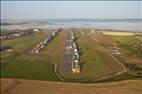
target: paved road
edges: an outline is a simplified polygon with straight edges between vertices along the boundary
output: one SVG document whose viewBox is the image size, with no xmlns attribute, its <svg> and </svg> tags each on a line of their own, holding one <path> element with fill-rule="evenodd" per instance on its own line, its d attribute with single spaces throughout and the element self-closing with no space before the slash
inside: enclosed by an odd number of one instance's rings
<svg viewBox="0 0 142 94">
<path fill-rule="evenodd" d="M 64 57 L 63 68 L 63 72 L 71 72 L 72 70 L 72 60 L 73 56 L 72 53 L 72 48 L 69 48 L 72 46 L 72 42 L 70 41 L 71 39 L 71 31 L 67 31 L 66 39 L 65 50 Z"/>
</svg>

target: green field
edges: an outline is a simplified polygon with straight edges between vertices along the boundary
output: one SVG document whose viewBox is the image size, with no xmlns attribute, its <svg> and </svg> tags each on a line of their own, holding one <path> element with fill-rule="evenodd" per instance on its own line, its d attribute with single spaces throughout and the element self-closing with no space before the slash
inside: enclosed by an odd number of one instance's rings
<svg viewBox="0 0 142 94">
<path fill-rule="evenodd" d="M 134 47 L 134 43 L 138 43 L 136 42 L 141 41 L 135 37 L 137 36 L 110 36 L 114 41 L 118 42 L 118 47 L 119 47 L 125 50 L 127 55 L 132 56 L 133 55 L 134 56 L 135 55 L 137 57 L 142 56 L 142 54 L 139 50 Z M 141 37 L 142 37 L 142 36 L 141 35 Z"/>
<path fill-rule="evenodd" d="M 142 59 L 141 60 L 142 56 L 142 48 L 141 51 L 138 47 L 134 47 L 135 43 L 137 43 L 141 41 L 135 37 L 137 36 L 110 36 L 112 39 L 118 43 L 117 46 L 118 47 L 120 48 L 120 52 L 124 55 L 122 56 L 118 56 L 119 59 L 124 61 L 128 63 L 130 62 L 131 64 L 132 62 L 131 60 L 135 60 L 133 62 L 135 64 L 137 64 L 139 63 L 140 65 L 140 62 Z"/>
<path fill-rule="evenodd" d="M 91 38 L 89 34 L 88 36 L 89 30 L 90 29 L 75 29 L 77 37 L 77 42 L 79 46 L 80 52 L 80 59 L 79 63 L 81 68 L 81 73 L 77 74 L 73 74 L 72 72 L 63 73 L 62 75 L 66 82 L 67 81 L 92 82 L 109 76 L 113 78 L 109 78 L 110 80 L 121 79 L 135 78 L 142 74 L 142 71 L 140 70 L 141 62 L 140 64 L 142 54 L 138 49 L 134 48 L 133 44 L 139 41 L 136 37 L 137 36 L 105 36 L 98 32 L 99 33 L 91 33 Z M 13 78 L 32 79 L 40 80 L 59 81 L 59 80 L 54 71 L 54 64 L 60 64 L 62 65 L 64 58 L 64 53 L 66 33 L 69 29 L 64 29 L 51 41 L 37 54 L 33 52 L 33 50 L 39 42 L 44 40 L 50 33 L 54 31 L 55 30 L 49 29 L 48 29 L 41 32 L 32 33 L 24 36 L 6 40 L 1 40 L 1 47 L 5 47 L 8 46 L 12 47 L 12 51 L 11 52 L 3 51 L 1 53 L 1 77 L 9 78 Z M 111 55 L 108 51 L 110 47 L 111 47 L 114 46 L 118 47 L 121 54 L 122 55 Z M 124 64 L 126 66 L 127 72 L 123 74 L 124 71 L 124 66 L 121 66 Z M 121 72 L 123 73 L 119 77 L 114 75 L 120 72 Z M 85 31 L 84 35 L 79 31 Z M 120 62 L 123 63 L 123 64 L 120 64 Z"/>
<path fill-rule="evenodd" d="M 54 71 L 54 63 L 59 63 L 62 61 L 63 57 L 64 45 L 64 41 L 60 41 L 65 39 L 65 32 L 61 32 L 50 42 L 48 44 L 40 53 L 36 54 L 32 52 L 32 50 L 41 40 L 43 41 L 48 35 L 51 31 L 46 30 L 44 31 L 39 33 L 35 33 L 31 35 L 24 36 L 18 39 L 6 40 L 2 41 L 2 46 L 13 46 L 13 49 L 15 49 L 11 52 L 2 52 L 1 63 L 1 77 L 16 78 L 32 79 L 45 80 L 52 80 L 57 81 L 58 79 L 55 74 Z M 15 53 L 15 57 L 14 55 Z M 9 42 L 6 42 L 7 41 Z"/>
<path fill-rule="evenodd" d="M 41 41 L 46 37 L 48 36 L 48 35 L 51 31 L 44 31 L 42 32 L 29 34 L 29 35 L 24 36 L 17 38 L 5 40 L 1 40 L 1 47 L 5 47 L 8 46 L 12 47 L 12 50 L 14 51 L 10 52 L 1 52 L 1 61 L 2 63 L 6 62 L 10 62 L 17 57 L 22 55 L 31 53 L 34 47 Z"/>
<path fill-rule="evenodd" d="M 135 77 L 142 77 L 142 67 L 141 69 L 142 65 L 142 61 L 141 63 L 142 59 L 142 50 L 138 49 L 139 48 L 134 47 L 134 44 L 140 42 L 140 40 L 136 38 L 138 36 L 108 36 L 111 37 L 114 41 L 118 42 L 118 45 L 117 46 L 119 47 L 122 54 L 123 55 L 117 56 L 116 56 L 119 60 L 123 61 L 124 65 L 125 64 L 128 71 L 127 72 L 130 76 Z M 140 36 L 141 37 L 142 39 L 142 36 Z"/>
<path fill-rule="evenodd" d="M 43 80 L 58 80 L 55 74 L 54 73 L 54 68 L 53 64 L 44 63 L 40 62 L 32 61 L 34 62 L 22 62 L 21 60 L 17 61 L 19 60 L 15 60 L 11 62 L 8 65 L 1 69 L 1 77 L 12 78 L 17 78 L 28 79 Z"/>
</svg>

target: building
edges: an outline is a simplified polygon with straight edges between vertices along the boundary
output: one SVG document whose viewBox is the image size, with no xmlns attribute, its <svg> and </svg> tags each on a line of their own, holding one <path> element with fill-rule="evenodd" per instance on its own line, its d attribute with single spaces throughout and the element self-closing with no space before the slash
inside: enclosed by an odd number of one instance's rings
<svg viewBox="0 0 142 94">
<path fill-rule="evenodd" d="M 34 32 L 40 32 L 39 29 L 33 29 Z"/>
</svg>

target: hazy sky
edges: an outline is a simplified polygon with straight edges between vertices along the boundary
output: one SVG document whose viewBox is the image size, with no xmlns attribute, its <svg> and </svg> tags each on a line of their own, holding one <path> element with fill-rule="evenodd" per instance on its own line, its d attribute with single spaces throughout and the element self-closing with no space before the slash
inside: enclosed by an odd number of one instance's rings
<svg viewBox="0 0 142 94">
<path fill-rule="evenodd" d="M 1 18 L 4 19 L 24 19 L 28 18 L 39 19 L 58 18 L 94 18 L 98 19 L 109 18 L 113 18 L 113 19 L 117 18 L 121 19 L 122 18 L 142 18 L 142 1 L 2 1 L 1 4 Z"/>
</svg>

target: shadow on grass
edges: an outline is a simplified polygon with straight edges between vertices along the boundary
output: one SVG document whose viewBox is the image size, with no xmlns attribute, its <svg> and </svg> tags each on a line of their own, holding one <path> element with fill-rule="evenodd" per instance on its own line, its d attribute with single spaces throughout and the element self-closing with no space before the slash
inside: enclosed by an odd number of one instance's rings
<svg viewBox="0 0 142 94">
<path fill-rule="evenodd" d="M 80 70 L 81 72 L 85 63 L 84 61 L 83 61 L 79 63 L 80 67 Z"/>
<path fill-rule="evenodd" d="M 79 48 L 79 54 L 81 57 L 82 53 L 83 55 L 82 48 Z"/>
<path fill-rule="evenodd" d="M 76 42 L 79 38 L 76 37 L 73 41 Z"/>
</svg>

